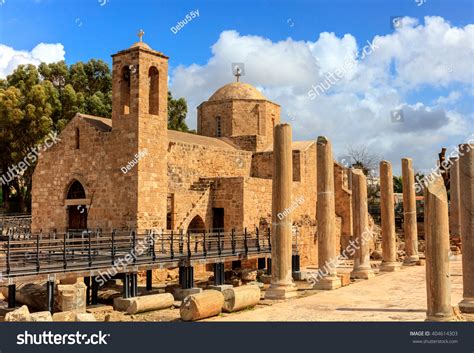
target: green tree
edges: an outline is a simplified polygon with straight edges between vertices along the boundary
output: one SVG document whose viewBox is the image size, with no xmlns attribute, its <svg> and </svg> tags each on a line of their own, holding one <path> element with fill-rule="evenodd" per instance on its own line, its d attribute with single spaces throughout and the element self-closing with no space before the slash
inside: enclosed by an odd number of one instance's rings
<svg viewBox="0 0 474 353">
<path fill-rule="evenodd" d="M 5 79 L 0 79 L 0 175 L 4 175 L 13 166 L 21 162 L 33 147 L 41 143 L 51 132 L 60 132 L 77 113 L 82 113 L 111 118 L 112 112 L 112 79 L 110 67 L 101 60 L 91 60 L 85 63 L 78 62 L 69 66 L 63 61 L 49 64 L 43 63 L 37 67 L 33 65 L 20 65 Z M 27 211 L 29 207 L 31 188 L 31 180 L 34 169 L 34 163 L 21 176 L 10 181 L 6 184 L 2 182 L 2 193 L 4 206 L 9 211 L 14 211 L 10 206 L 10 201 L 16 201 L 19 205 L 20 211 Z M 191 132 L 186 124 L 187 104 L 184 98 L 174 99 L 168 92 L 168 129 Z"/>
<path fill-rule="evenodd" d="M 193 132 L 195 131 L 190 131 L 185 121 L 188 109 L 187 108 L 187 104 L 185 98 L 173 99 L 171 92 L 168 92 L 168 129 L 186 132 Z"/>
<path fill-rule="evenodd" d="M 397 193 L 402 193 L 403 191 L 403 186 L 402 177 L 400 176 L 393 176 L 393 180 L 394 192 Z"/>
<path fill-rule="evenodd" d="M 0 80 L 0 147 L 2 152 L 0 156 L 0 173 L 3 175 L 23 160 L 33 147 L 41 143 L 50 132 L 58 132 L 79 112 L 107 117 L 111 117 L 111 73 L 107 64 L 100 60 L 91 60 L 86 63 L 79 62 L 68 67 L 64 61 L 48 64 L 42 63 L 37 67 L 33 65 L 20 65 L 4 80 Z M 24 174 L 6 183 L 2 181 L 2 190 L 4 206 L 9 211 L 18 211 L 12 208 L 10 202 L 17 202 L 21 211 L 26 211 L 29 207 L 31 187 L 31 179 L 34 168 L 34 161 L 31 167 L 25 170 Z"/>
</svg>

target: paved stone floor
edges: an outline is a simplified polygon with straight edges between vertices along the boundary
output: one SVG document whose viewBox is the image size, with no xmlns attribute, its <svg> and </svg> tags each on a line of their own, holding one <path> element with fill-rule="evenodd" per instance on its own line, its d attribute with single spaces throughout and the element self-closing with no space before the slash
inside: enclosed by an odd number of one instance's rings
<svg viewBox="0 0 474 353">
<path fill-rule="evenodd" d="M 426 305 L 425 266 L 414 266 L 412 267 L 403 267 L 400 271 L 393 273 L 380 273 L 373 279 L 354 282 L 348 286 L 332 291 L 318 291 L 312 295 L 283 302 L 274 302 L 267 305 L 260 305 L 253 309 L 231 314 L 224 314 L 206 321 L 425 321 Z M 451 289 L 453 306 L 458 304 L 462 296 L 461 257 L 455 257 L 451 262 Z M 349 267 L 341 271 L 350 271 Z M 467 318 L 470 322 L 474 318 Z M 304 291 L 303 286 L 299 291 Z"/>
</svg>

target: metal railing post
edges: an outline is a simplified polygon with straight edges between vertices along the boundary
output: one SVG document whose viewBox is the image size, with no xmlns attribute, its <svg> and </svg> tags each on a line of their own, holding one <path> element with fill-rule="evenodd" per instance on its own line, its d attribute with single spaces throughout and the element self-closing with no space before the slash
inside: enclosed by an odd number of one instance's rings
<svg viewBox="0 0 474 353">
<path fill-rule="evenodd" d="M 190 237 L 190 233 L 188 230 L 187 235 L 187 255 L 188 259 L 191 258 L 191 254 Z"/>
<path fill-rule="evenodd" d="M 206 239 L 206 232 L 204 229 L 203 234 L 203 253 L 206 258 L 207 255 Z"/>
<path fill-rule="evenodd" d="M 235 254 L 236 250 L 235 234 L 235 230 L 236 229 L 232 228 L 231 235 L 231 240 L 232 254 Z"/>
<path fill-rule="evenodd" d="M 115 263 L 115 243 L 116 229 L 112 230 L 111 239 L 111 264 L 114 265 Z"/>
<path fill-rule="evenodd" d="M 222 251 L 221 246 L 221 242 L 220 231 L 219 229 L 217 233 L 218 249 L 218 255 L 221 256 Z"/>
<path fill-rule="evenodd" d="M 132 234 L 132 247 L 131 252 L 133 259 L 133 263 L 135 264 L 137 259 L 136 254 L 136 235 L 135 231 L 132 231 L 131 236 Z"/>
<path fill-rule="evenodd" d="M 247 256 L 248 252 L 248 248 L 247 235 L 247 228 L 244 228 L 244 245 L 245 253 Z"/>
<path fill-rule="evenodd" d="M 67 249 L 66 244 L 67 238 L 67 234 L 65 231 L 63 239 L 63 268 L 66 269 L 67 269 L 67 257 L 66 253 Z"/>
<path fill-rule="evenodd" d="M 88 255 L 89 269 L 92 265 L 92 257 L 91 240 L 91 232 L 87 231 L 88 237 Z"/>
<path fill-rule="evenodd" d="M 39 242 L 40 236 L 41 235 L 37 234 L 36 241 L 36 269 L 38 273 L 40 271 L 40 267 L 39 250 Z"/>
<path fill-rule="evenodd" d="M 8 276 L 10 273 L 10 255 L 11 241 L 11 237 L 12 236 L 8 235 L 7 248 L 7 256 L 6 263 L 7 266 L 6 270 Z"/>
<path fill-rule="evenodd" d="M 174 247 L 173 240 L 173 231 L 171 231 L 170 240 L 170 258 L 173 259 L 174 257 L 174 252 L 173 245 Z M 164 238 L 163 232 L 162 235 Z"/>
<path fill-rule="evenodd" d="M 151 251 L 152 261 L 155 262 L 156 260 L 155 243 L 155 233 L 153 229 L 151 232 Z"/>
<path fill-rule="evenodd" d="M 257 250 L 259 254 L 261 251 L 260 243 L 259 238 L 259 230 L 257 226 L 256 229 L 256 240 Z"/>
</svg>

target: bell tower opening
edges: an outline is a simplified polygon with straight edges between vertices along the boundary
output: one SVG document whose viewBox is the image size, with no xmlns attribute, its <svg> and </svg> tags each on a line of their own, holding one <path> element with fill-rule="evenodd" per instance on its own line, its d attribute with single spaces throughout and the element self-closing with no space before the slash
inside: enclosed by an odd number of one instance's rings
<svg viewBox="0 0 474 353">
<path fill-rule="evenodd" d="M 126 115 L 130 114 L 130 94 L 131 86 L 130 77 L 131 79 L 130 73 L 130 69 L 128 65 L 127 65 L 122 68 L 122 69 L 120 85 L 120 96 L 121 110 L 121 114 Z"/>
<path fill-rule="evenodd" d="M 158 115 L 159 113 L 159 74 L 158 70 L 155 66 L 151 66 L 153 67 L 150 67 L 148 75 L 149 79 L 149 113 L 154 115 Z"/>
</svg>

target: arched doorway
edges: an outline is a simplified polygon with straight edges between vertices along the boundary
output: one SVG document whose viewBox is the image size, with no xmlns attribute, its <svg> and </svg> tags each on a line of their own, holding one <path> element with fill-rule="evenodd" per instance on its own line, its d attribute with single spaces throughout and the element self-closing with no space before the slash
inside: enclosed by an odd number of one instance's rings
<svg viewBox="0 0 474 353">
<path fill-rule="evenodd" d="M 87 229 L 87 220 L 88 210 L 87 205 L 78 203 L 79 204 L 74 204 L 76 203 L 68 205 L 68 229 Z M 67 200 L 86 200 L 86 195 L 85 190 L 81 183 L 77 180 L 74 180 L 69 187 L 67 194 Z"/>
<path fill-rule="evenodd" d="M 205 229 L 205 224 L 202 218 L 198 215 L 196 215 L 191 221 L 189 224 L 188 228 L 188 232 L 193 233 L 202 233 Z"/>
</svg>

